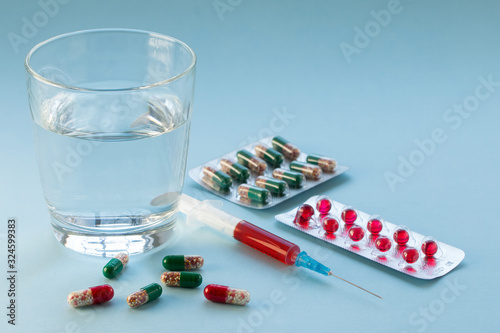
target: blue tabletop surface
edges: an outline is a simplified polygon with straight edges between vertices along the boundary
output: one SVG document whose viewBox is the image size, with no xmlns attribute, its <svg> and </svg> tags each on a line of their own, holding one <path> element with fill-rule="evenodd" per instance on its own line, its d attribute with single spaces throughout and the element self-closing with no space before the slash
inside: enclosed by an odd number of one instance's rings
<svg viewBox="0 0 500 333">
<path fill-rule="evenodd" d="M 167 0 L 133 1 L 22 0 L 2 2 L 0 13 L 0 146 L 0 269 L 0 332 L 129 332 L 133 330 L 182 332 L 460 332 L 500 330 L 497 257 L 500 228 L 494 211 L 499 199 L 500 77 L 499 3 L 495 1 L 426 1 L 422 0 L 332 1 Z M 281 134 L 305 150 L 331 156 L 352 168 L 345 174 L 268 210 L 254 211 L 225 201 L 225 210 L 296 243 L 339 275 L 383 296 L 383 301 L 336 279 L 323 277 L 296 267 L 287 267 L 249 248 L 207 230 L 188 231 L 181 216 L 175 241 L 168 248 L 132 258 L 125 271 L 113 283 L 117 296 L 103 306 L 73 309 L 65 302 L 68 292 L 108 282 L 99 272 L 106 259 L 80 255 L 63 248 L 54 240 L 40 185 L 33 145 L 23 63 L 25 54 L 38 42 L 65 32 L 104 27 L 136 28 L 171 35 L 189 44 L 198 56 L 195 102 L 188 160 L 188 169 L 264 136 Z M 316 194 L 327 194 L 339 202 L 351 204 L 363 211 L 380 214 L 393 224 L 402 224 L 466 251 L 464 262 L 446 276 L 430 281 L 418 280 L 312 238 L 275 221 L 274 215 L 287 211 Z M 160 280 L 162 256 L 169 253 L 201 254 L 205 257 L 204 283 L 219 283 L 249 290 L 253 300 L 245 307 L 216 304 L 204 299 L 201 288 L 193 290 L 166 289 L 158 301 L 133 311 L 123 302 L 127 295 L 151 282 Z M 8 324 L 7 221 L 11 217 L 17 218 L 16 326 Z M 217 198 L 186 177 L 184 192 L 201 200 Z"/>
</svg>

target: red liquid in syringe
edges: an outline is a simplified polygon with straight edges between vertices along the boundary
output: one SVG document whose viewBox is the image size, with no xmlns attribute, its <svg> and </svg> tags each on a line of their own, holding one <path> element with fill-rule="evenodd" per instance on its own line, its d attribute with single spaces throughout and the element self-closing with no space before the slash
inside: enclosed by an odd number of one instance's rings
<svg viewBox="0 0 500 333">
<path fill-rule="evenodd" d="M 233 237 L 240 242 L 249 246 L 278 260 L 288 265 L 292 265 L 295 264 L 296 258 L 300 251 L 299 246 L 273 234 L 261 228 L 246 221 L 242 220 L 236 226 L 233 233 Z"/>
</svg>

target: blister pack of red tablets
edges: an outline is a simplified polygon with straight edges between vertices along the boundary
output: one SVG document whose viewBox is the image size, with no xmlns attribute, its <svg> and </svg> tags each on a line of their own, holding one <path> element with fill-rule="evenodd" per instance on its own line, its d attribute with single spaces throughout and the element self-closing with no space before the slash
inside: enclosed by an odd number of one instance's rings
<svg viewBox="0 0 500 333">
<path fill-rule="evenodd" d="M 196 182 L 209 191 L 229 201 L 249 208 L 260 209 L 269 208 L 335 177 L 348 170 L 347 166 L 338 165 L 334 158 L 303 152 L 296 146 L 282 137 L 276 136 L 274 137 L 267 137 L 216 158 L 190 170 L 189 175 Z"/>
<path fill-rule="evenodd" d="M 411 230 L 406 226 L 389 223 L 379 216 L 367 214 L 352 207 L 332 200 L 325 196 L 314 196 L 297 208 L 285 213 L 274 216 L 278 221 L 312 236 L 345 249 L 371 260 L 417 278 L 424 279 L 433 279 L 445 275 L 457 266 L 464 258 L 466 254 L 462 250 L 442 242 L 432 237 L 423 235 Z"/>
</svg>

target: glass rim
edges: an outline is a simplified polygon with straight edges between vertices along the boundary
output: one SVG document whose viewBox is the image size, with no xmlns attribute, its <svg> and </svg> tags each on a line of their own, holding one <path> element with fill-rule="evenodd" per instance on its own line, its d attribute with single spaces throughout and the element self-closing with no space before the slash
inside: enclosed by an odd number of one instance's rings
<svg viewBox="0 0 500 333">
<path fill-rule="evenodd" d="M 70 90 L 75 90 L 85 92 L 103 92 L 144 90 L 164 85 L 177 80 L 187 75 L 194 70 L 197 60 L 195 53 L 187 44 L 175 38 L 162 34 L 144 30 L 119 28 L 104 28 L 102 29 L 93 29 L 81 30 L 62 34 L 52 37 L 37 44 L 29 51 L 25 58 L 24 65 L 27 73 L 37 80 L 43 83 L 60 88 Z M 31 67 L 30 60 L 35 52 L 44 46 L 58 40 L 78 35 L 97 33 L 101 33 L 104 32 L 121 32 L 141 34 L 152 36 L 179 44 L 187 50 L 191 54 L 192 59 L 188 67 L 183 71 L 181 73 L 169 78 L 150 84 L 139 86 L 125 88 L 109 89 L 102 89 L 87 88 L 58 83 L 48 79 L 36 71 Z"/>
</svg>

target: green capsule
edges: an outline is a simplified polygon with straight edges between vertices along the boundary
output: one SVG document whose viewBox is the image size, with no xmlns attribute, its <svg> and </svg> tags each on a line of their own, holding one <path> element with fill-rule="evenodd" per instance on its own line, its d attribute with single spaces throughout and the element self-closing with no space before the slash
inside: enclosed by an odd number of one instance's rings
<svg viewBox="0 0 500 333">
<path fill-rule="evenodd" d="M 241 184 L 238 188 L 238 193 L 242 198 L 246 198 L 258 203 L 264 203 L 268 200 L 270 196 L 270 192 L 266 189 L 263 189 L 259 187 L 253 186 L 246 184 Z"/>
<path fill-rule="evenodd" d="M 307 163 L 318 165 L 323 171 L 328 172 L 333 172 L 337 164 L 335 160 L 331 158 L 319 156 L 320 155 L 308 155 L 306 159 Z"/>
<path fill-rule="evenodd" d="M 230 176 L 229 176 L 223 172 L 212 167 L 207 165 L 208 166 L 204 166 L 203 170 L 203 174 L 208 178 L 215 182 L 220 188 L 220 189 L 225 190 L 229 188 L 232 184 L 232 180 Z"/>
<path fill-rule="evenodd" d="M 287 188 L 287 184 L 284 180 L 279 180 L 263 176 L 260 176 L 256 178 L 255 183 L 258 187 L 267 189 L 268 190 L 273 194 L 280 196 L 284 194 Z"/>
<path fill-rule="evenodd" d="M 239 151 L 238 151 L 236 155 L 239 163 L 246 167 L 247 167 L 252 171 L 258 174 L 262 174 L 266 169 L 267 168 L 267 164 L 265 162 L 248 151 L 244 149 Z"/>
<path fill-rule="evenodd" d="M 284 159 L 282 154 L 272 148 L 268 148 L 262 145 L 259 144 L 254 147 L 257 156 L 263 159 L 267 162 L 273 167 L 278 167 L 282 164 Z"/>
<path fill-rule="evenodd" d="M 282 169 L 275 169 L 273 172 L 273 177 L 276 179 L 285 181 L 289 186 L 293 188 L 300 188 L 304 180 L 304 175 L 301 173 L 286 170 Z"/>
<path fill-rule="evenodd" d="M 127 303 L 130 307 L 135 308 L 141 306 L 150 302 L 158 298 L 162 293 L 162 287 L 156 283 L 152 283 L 142 288 L 138 291 L 132 294 L 127 297 Z"/>
<path fill-rule="evenodd" d="M 250 174 L 250 173 L 249 169 L 239 163 L 233 161 L 229 159 L 221 159 L 220 166 L 221 164 L 221 170 L 225 173 L 231 176 L 240 182 L 244 182 L 249 178 Z"/>
<path fill-rule="evenodd" d="M 295 146 L 281 136 L 277 136 L 272 139 L 272 144 L 273 148 L 284 155 L 290 160 L 294 160 L 298 158 L 300 155 L 300 149 Z"/>
<path fill-rule="evenodd" d="M 195 288 L 201 285 L 202 281 L 202 277 L 201 274 L 190 272 L 164 272 L 161 277 L 161 281 L 167 286 L 176 287 L 191 288 Z"/>
<path fill-rule="evenodd" d="M 109 279 L 112 279 L 118 275 L 126 265 L 128 263 L 129 259 L 128 255 L 125 253 L 120 253 L 113 258 L 104 266 L 102 271 L 104 276 Z"/>
<path fill-rule="evenodd" d="M 202 267 L 204 263 L 204 259 L 200 256 L 194 255 L 184 256 L 186 255 L 168 255 L 163 258 L 162 264 L 164 268 L 171 271 L 178 271 L 198 269 Z"/>
<path fill-rule="evenodd" d="M 292 161 L 289 166 L 290 170 L 298 172 L 300 172 L 305 175 L 306 178 L 315 180 L 319 180 L 322 174 L 321 168 L 318 166 L 307 163 L 295 161 Z"/>
</svg>

